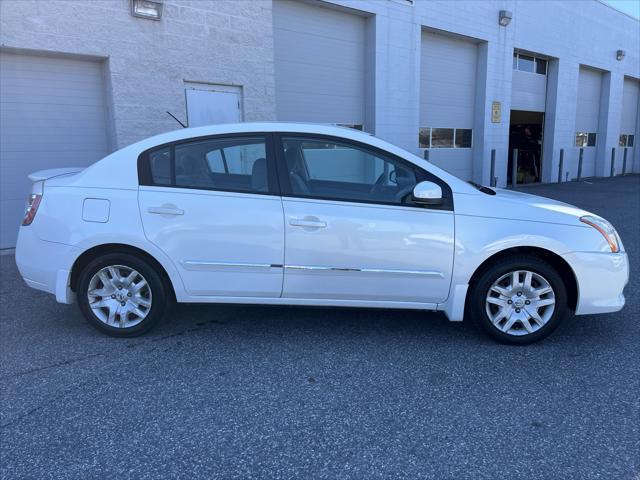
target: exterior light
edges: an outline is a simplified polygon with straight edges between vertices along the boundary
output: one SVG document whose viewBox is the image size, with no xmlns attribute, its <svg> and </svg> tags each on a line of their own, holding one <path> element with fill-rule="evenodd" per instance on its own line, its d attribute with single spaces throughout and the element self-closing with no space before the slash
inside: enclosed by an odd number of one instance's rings
<svg viewBox="0 0 640 480">
<path fill-rule="evenodd" d="M 622 61 L 624 59 L 625 55 L 625 51 L 623 50 L 617 50 L 616 54 L 616 58 L 618 61 Z"/>
<path fill-rule="evenodd" d="M 134 17 L 137 17 L 155 20 L 160 20 L 162 15 L 163 4 L 159 1 L 147 0 L 131 0 L 131 12 Z"/>
<path fill-rule="evenodd" d="M 505 27 L 509 25 L 511 21 L 512 17 L 512 12 L 510 11 L 504 10 L 500 10 L 499 15 L 499 25 Z"/>
</svg>

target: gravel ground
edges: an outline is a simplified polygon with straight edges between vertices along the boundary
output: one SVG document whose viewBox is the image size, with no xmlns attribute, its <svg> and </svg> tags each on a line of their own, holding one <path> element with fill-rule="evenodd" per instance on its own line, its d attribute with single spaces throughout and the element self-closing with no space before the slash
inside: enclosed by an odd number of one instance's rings
<svg viewBox="0 0 640 480">
<path fill-rule="evenodd" d="M 573 203 L 610 219 L 619 230 L 631 259 L 631 281 L 626 290 L 628 305 L 618 314 L 570 318 L 547 341 L 526 347 L 510 347 L 492 343 L 468 323 L 450 323 L 441 315 L 416 312 L 244 306 L 178 306 L 168 321 L 142 338 L 119 340 L 100 335 L 83 320 L 76 306 L 58 305 L 52 296 L 27 288 L 19 278 L 12 255 L 0 256 L 0 332 L 2 395 L 0 418 L 2 478 L 66 479 L 113 478 L 413 478 L 459 479 L 534 478 L 638 478 L 640 466 L 640 293 L 640 180 L 639 176 L 576 183 L 528 187 L 523 190 Z"/>
</svg>

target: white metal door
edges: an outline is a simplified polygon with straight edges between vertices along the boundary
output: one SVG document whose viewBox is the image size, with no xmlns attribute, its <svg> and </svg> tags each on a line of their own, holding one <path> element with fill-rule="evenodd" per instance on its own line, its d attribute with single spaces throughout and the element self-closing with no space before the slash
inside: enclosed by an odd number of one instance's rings
<svg viewBox="0 0 640 480">
<path fill-rule="evenodd" d="M 31 184 L 26 175 L 34 171 L 59 167 L 86 167 L 109 153 L 102 71 L 100 62 L 66 58 L 20 55 L 2 52 L 0 58 L 0 248 L 14 247 L 20 222 L 24 212 L 24 206 Z"/>
<path fill-rule="evenodd" d="M 596 158 L 597 144 L 605 139 L 600 138 L 598 130 L 599 124 L 602 78 L 602 73 L 597 70 L 585 67 L 580 67 L 579 73 L 578 92 L 576 114 L 576 132 L 592 133 L 596 133 L 596 145 L 588 146 L 584 147 L 582 174 L 583 178 L 596 175 Z M 578 153 L 576 153 L 576 160 L 578 157 Z"/>
<path fill-rule="evenodd" d="M 189 127 L 194 127 L 206 125 L 226 123 L 236 123 L 242 121 L 241 110 L 241 100 L 240 89 L 217 90 L 210 88 L 205 88 L 187 87 L 185 91 L 186 93 L 187 117 Z"/>
<path fill-rule="evenodd" d="M 635 154 L 638 150 L 637 146 L 639 129 L 638 121 L 640 114 L 639 108 L 640 106 L 640 81 L 628 77 L 624 79 L 620 135 L 626 135 L 627 165 L 627 172 L 637 172 L 640 168 L 639 162 L 634 162 Z M 618 171 L 622 168 L 621 160 L 617 162 L 619 166 Z"/>
<path fill-rule="evenodd" d="M 276 111 L 278 120 L 363 125 L 365 112 L 365 17 L 327 7 L 320 2 L 309 3 L 287 0 L 275 0 L 273 6 Z"/>
<path fill-rule="evenodd" d="M 420 128 L 457 129 L 473 129 L 476 93 L 476 76 L 478 48 L 476 43 L 449 35 L 431 32 L 422 32 L 421 38 L 420 93 Z M 431 162 L 463 179 L 472 179 L 472 148 L 455 148 L 452 144 L 437 148 L 432 148 L 429 157 Z M 418 139 L 418 131 L 414 138 Z"/>
</svg>

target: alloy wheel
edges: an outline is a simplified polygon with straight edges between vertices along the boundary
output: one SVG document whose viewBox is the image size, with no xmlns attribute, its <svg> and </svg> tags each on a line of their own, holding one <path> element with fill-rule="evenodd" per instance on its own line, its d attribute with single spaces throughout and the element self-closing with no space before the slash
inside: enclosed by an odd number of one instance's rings
<svg viewBox="0 0 640 480">
<path fill-rule="evenodd" d="M 108 326 L 122 329 L 133 327 L 143 321 L 150 311 L 152 303 L 152 293 L 147 281 L 137 270 L 121 265 L 106 266 L 94 274 L 89 283 L 87 294 L 89 306 L 97 318 Z"/>
<path fill-rule="evenodd" d="M 530 334 L 537 331 L 549 322 L 555 309 L 556 300 L 554 291 L 550 283 L 540 274 L 526 270 L 516 270 L 500 276 L 488 290 L 485 303 L 486 312 L 494 327 L 505 334 L 519 336 Z"/>
</svg>

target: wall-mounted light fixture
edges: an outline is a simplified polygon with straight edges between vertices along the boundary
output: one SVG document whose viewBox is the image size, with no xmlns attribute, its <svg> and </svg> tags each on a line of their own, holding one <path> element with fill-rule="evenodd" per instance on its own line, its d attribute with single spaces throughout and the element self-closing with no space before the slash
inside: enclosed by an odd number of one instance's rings
<svg viewBox="0 0 640 480">
<path fill-rule="evenodd" d="M 622 61 L 624 59 L 625 55 L 625 51 L 623 50 L 617 50 L 616 54 L 616 58 L 618 61 Z"/>
<path fill-rule="evenodd" d="M 155 20 L 160 20 L 162 15 L 163 4 L 159 1 L 147 0 L 131 0 L 131 12 L 134 17 L 137 17 Z"/>
<path fill-rule="evenodd" d="M 499 25 L 505 27 L 509 25 L 512 19 L 512 12 L 510 11 L 504 10 L 500 10 L 499 15 Z"/>
</svg>

